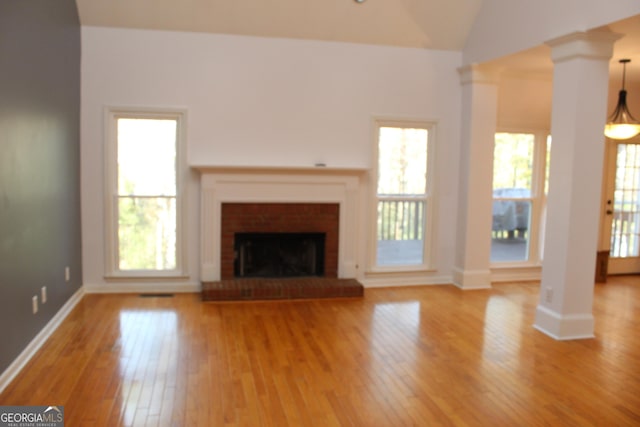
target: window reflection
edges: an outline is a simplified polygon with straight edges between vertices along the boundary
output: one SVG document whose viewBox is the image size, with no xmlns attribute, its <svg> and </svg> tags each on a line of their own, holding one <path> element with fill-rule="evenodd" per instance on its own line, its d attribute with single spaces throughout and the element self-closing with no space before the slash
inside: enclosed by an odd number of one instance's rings
<svg viewBox="0 0 640 427">
<path fill-rule="evenodd" d="M 177 369 L 178 351 L 178 322 L 176 312 L 169 310 L 133 310 L 121 312 L 119 317 L 120 329 L 119 367 L 122 384 L 120 388 L 121 410 L 124 425 L 133 425 L 137 409 L 144 407 L 148 408 L 152 402 L 159 402 L 170 393 L 169 379 L 174 375 Z M 144 404 L 143 400 L 148 400 L 148 405 Z"/>
<path fill-rule="evenodd" d="M 420 318 L 420 303 L 417 301 L 392 303 L 377 304 L 374 309 L 372 327 L 372 345 L 374 348 L 374 354 L 385 353 L 384 348 L 405 348 L 415 350 L 415 342 L 419 340 Z M 415 356 L 414 351 L 404 353 L 408 361 L 415 361 Z M 393 325 L 392 330 L 388 325 Z"/>
</svg>

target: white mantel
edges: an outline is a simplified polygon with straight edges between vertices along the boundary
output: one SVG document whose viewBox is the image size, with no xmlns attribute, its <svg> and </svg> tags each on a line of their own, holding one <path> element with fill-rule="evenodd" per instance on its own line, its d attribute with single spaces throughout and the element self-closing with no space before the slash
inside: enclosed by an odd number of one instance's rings
<svg viewBox="0 0 640 427">
<path fill-rule="evenodd" d="M 221 203 L 336 203 L 340 205 L 339 225 L 338 278 L 358 278 L 358 245 L 361 229 L 364 196 L 363 185 L 367 170 L 362 168 L 294 167 L 232 166 L 192 165 L 200 174 L 201 218 L 201 244 L 200 275 L 203 282 L 220 280 L 221 270 L 220 249 L 221 239 Z"/>
</svg>

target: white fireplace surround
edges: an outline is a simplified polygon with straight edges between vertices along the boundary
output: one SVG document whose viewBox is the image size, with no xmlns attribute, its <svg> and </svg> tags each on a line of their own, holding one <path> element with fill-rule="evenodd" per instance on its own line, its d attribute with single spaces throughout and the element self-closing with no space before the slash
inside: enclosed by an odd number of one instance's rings
<svg viewBox="0 0 640 427">
<path fill-rule="evenodd" d="M 200 276 L 202 282 L 219 281 L 221 276 L 221 207 L 223 203 L 338 203 L 339 209 L 338 278 L 356 278 L 358 267 L 358 235 L 360 230 L 359 219 L 362 200 L 362 181 L 367 169 L 318 167 L 308 168 L 282 167 L 245 167 L 193 166 L 201 173 L 201 222 L 200 237 L 201 241 Z"/>
</svg>

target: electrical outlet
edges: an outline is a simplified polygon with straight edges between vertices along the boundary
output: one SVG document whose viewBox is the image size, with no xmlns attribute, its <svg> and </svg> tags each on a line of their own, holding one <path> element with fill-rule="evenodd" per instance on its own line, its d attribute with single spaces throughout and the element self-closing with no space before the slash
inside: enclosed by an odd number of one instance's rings
<svg viewBox="0 0 640 427">
<path fill-rule="evenodd" d="M 41 289 L 41 300 L 43 304 L 47 302 L 47 291 L 46 286 L 43 286 Z"/>
<path fill-rule="evenodd" d="M 545 291 L 545 300 L 547 303 L 551 303 L 553 299 L 553 288 L 549 287 L 547 287 Z"/>
<path fill-rule="evenodd" d="M 70 267 L 68 266 L 66 267 L 65 268 L 65 281 L 68 282 L 70 281 Z"/>
<path fill-rule="evenodd" d="M 38 311 L 38 296 L 36 295 L 35 294 L 32 298 L 32 308 L 33 314 L 36 314 Z"/>
</svg>

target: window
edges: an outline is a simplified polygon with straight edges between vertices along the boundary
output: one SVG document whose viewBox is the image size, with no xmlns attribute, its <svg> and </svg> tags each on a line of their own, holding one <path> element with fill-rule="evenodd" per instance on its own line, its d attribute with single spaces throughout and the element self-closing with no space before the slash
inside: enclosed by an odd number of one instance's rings
<svg viewBox="0 0 640 427">
<path fill-rule="evenodd" d="M 181 161 L 181 148 L 183 113 L 124 111 L 109 111 L 107 183 L 108 187 L 107 212 L 108 276 L 181 276 L 183 264 L 182 226 Z"/>
<path fill-rule="evenodd" d="M 615 258 L 630 258 L 640 256 L 640 199 L 640 149 L 638 145 L 619 142 L 617 144 L 616 167 L 613 212 L 613 217 L 611 225 L 610 257 Z"/>
<path fill-rule="evenodd" d="M 496 133 L 494 149 L 493 184 L 493 199 L 491 261 L 495 263 L 504 262 L 536 262 L 541 259 L 542 235 L 540 231 L 543 227 L 545 206 L 548 183 L 548 165 L 550 141 L 548 137 L 541 133 Z"/>
<path fill-rule="evenodd" d="M 429 265 L 429 227 L 431 222 L 432 200 L 431 188 L 432 160 L 430 153 L 432 128 L 429 124 L 387 121 L 379 121 L 376 126 L 377 136 L 376 150 L 377 154 L 377 186 L 375 198 L 377 211 L 376 234 L 375 266 L 387 269 L 424 268 Z"/>
</svg>

